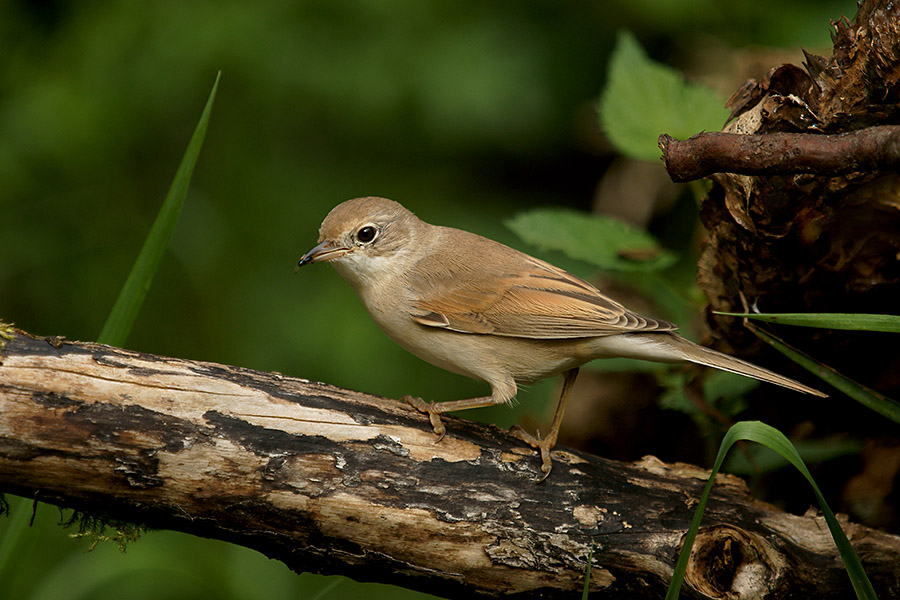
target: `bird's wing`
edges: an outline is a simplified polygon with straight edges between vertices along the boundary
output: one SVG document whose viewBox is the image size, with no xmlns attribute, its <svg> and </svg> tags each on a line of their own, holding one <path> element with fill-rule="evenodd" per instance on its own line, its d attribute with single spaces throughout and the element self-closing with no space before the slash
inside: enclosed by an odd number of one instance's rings
<svg viewBox="0 0 900 600">
<path fill-rule="evenodd" d="M 550 264 L 492 241 L 491 246 L 504 255 L 487 269 L 483 260 L 476 268 L 457 261 L 443 261 L 415 270 L 429 273 L 430 277 L 412 276 L 409 281 L 415 300 L 410 315 L 419 324 L 466 333 L 486 334 L 535 339 L 567 339 L 608 335 L 629 332 L 668 331 L 678 329 L 675 324 L 645 317 L 631 311 L 602 293 L 590 284 Z"/>
</svg>

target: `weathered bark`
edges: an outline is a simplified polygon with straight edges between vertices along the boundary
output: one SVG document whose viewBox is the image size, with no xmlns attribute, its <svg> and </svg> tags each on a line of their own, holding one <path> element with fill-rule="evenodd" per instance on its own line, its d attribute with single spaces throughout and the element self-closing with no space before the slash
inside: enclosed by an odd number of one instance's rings
<svg viewBox="0 0 900 600">
<path fill-rule="evenodd" d="M 535 484 L 540 474 L 537 455 L 497 428 L 448 418 L 448 435 L 437 444 L 426 418 L 405 404 L 292 377 L 215 364 L 156 356 L 94 344 L 34 338 L 17 330 L 0 352 L 0 486 L 1 490 L 87 511 L 98 510 L 117 518 L 229 541 L 255 549 L 299 571 L 315 571 L 403 585 L 450 597 L 572 597 L 581 584 L 591 543 L 594 547 L 591 587 L 609 598 L 660 598 L 664 591 L 706 473 L 689 465 L 666 465 L 650 456 L 635 464 L 619 463 L 563 449 L 557 451 L 554 471 L 545 483 Z M 846 597 L 852 590 L 824 523 L 817 515 L 793 516 L 750 498 L 741 480 L 722 476 L 711 501 L 691 564 L 686 589 L 701 597 Z M 878 590 L 887 598 L 900 594 L 900 538 L 848 523 L 845 527 Z"/>
<path fill-rule="evenodd" d="M 686 140 L 679 140 L 664 134 L 658 138 L 665 166 L 672 180 L 678 182 L 690 181 L 718 173 L 733 173 L 745 175 L 765 175 L 814 174 L 829 176 L 844 175 L 856 172 L 900 172 L 900 127 L 884 125 L 833 135 L 806 133 L 773 133 L 762 135 L 749 135 L 720 132 L 701 132 Z"/>
</svg>

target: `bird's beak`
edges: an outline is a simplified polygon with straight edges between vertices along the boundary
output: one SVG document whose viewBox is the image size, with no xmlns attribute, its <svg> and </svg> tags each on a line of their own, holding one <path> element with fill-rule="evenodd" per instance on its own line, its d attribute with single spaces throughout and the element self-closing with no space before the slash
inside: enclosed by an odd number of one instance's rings
<svg viewBox="0 0 900 600">
<path fill-rule="evenodd" d="M 350 252 L 352 249 L 341 246 L 330 240 L 325 240 L 303 255 L 297 264 L 295 272 L 301 267 L 311 263 L 327 261 L 343 256 Z"/>
</svg>

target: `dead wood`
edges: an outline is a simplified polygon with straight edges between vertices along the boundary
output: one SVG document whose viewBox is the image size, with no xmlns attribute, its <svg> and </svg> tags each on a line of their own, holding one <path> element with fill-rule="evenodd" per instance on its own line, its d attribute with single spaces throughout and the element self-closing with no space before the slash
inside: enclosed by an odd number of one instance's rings
<svg viewBox="0 0 900 600">
<path fill-rule="evenodd" d="M 437 445 L 426 418 L 402 403 L 292 377 L 223 365 L 151 355 L 94 344 L 33 337 L 17 330 L 0 352 L 0 490 L 132 522 L 230 541 L 259 551 L 296 569 L 403 585 L 448 597 L 572 597 L 581 588 L 590 545 L 594 547 L 591 588 L 607 598 L 662 598 L 707 472 L 685 464 L 667 465 L 650 456 L 637 463 L 621 463 L 559 448 L 551 478 L 539 485 L 539 459 L 496 427 L 448 418 L 448 435 Z M 720 476 L 692 559 L 686 589 L 701 597 L 848 597 L 852 589 L 823 520 L 813 513 L 798 517 L 753 499 L 738 478 Z M 844 526 L 882 598 L 900 595 L 900 538 L 849 523 Z"/>
<path fill-rule="evenodd" d="M 686 140 L 679 140 L 664 134 L 659 141 L 666 169 L 674 182 L 690 181 L 718 173 L 731 173 L 749 175 L 819 174 L 829 177 L 857 172 L 900 172 L 900 127 L 886 125 L 866 128 L 842 134 L 826 135 L 811 133 L 792 133 L 780 132 L 763 135 L 748 135 L 720 132 L 705 132 L 697 134 Z"/>
</svg>

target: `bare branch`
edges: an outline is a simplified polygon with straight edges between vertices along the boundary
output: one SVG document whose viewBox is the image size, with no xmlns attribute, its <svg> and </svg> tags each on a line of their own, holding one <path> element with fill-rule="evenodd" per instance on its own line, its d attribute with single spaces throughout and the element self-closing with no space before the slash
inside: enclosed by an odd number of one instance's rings
<svg viewBox="0 0 900 600">
<path fill-rule="evenodd" d="M 659 136 L 659 144 L 665 166 L 672 180 L 676 182 L 690 181 L 721 172 L 751 175 L 778 175 L 811 173 L 829 176 L 858 172 L 894 172 L 900 169 L 900 126 L 875 126 L 843 134 L 829 135 L 802 133 L 772 133 L 756 135 L 747 135 L 719 132 L 704 132 L 682 141 L 665 134 Z"/>
</svg>

